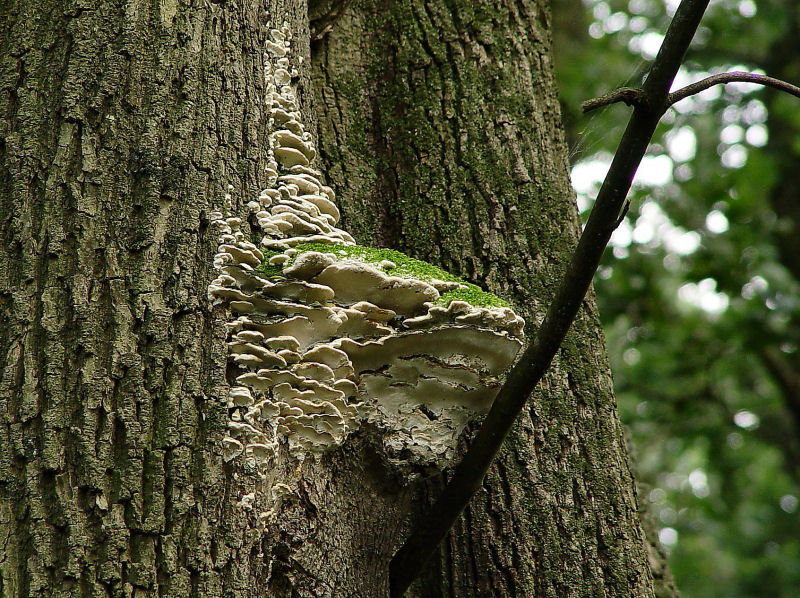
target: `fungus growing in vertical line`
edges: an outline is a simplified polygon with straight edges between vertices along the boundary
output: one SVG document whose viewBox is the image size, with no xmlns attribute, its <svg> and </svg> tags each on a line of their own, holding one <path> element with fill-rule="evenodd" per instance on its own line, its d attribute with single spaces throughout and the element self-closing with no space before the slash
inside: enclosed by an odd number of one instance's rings
<svg viewBox="0 0 800 598">
<path fill-rule="evenodd" d="M 208 287 L 209 300 L 225 309 L 230 385 L 226 401 L 230 417 L 222 449 L 224 461 L 244 460 L 244 464 L 269 482 L 265 495 L 288 480 L 277 481 L 274 465 L 282 451 L 299 461 L 316 457 L 340 445 L 355 431 L 369 425 L 385 461 L 410 477 L 443 466 L 452 455 L 459 434 L 470 419 L 487 410 L 499 388 L 504 370 L 510 366 L 522 344 L 523 320 L 501 299 L 430 264 L 395 251 L 359 246 L 347 232 L 337 227 L 340 216 L 333 191 L 312 164 L 317 152 L 302 123 L 295 89 L 287 75 L 291 58 L 291 30 L 273 29 L 266 53 L 265 70 L 271 129 L 267 176 L 270 186 L 247 204 L 250 217 L 241 218 L 218 211 L 211 214 L 220 242 L 213 263 L 219 274 Z"/>
</svg>

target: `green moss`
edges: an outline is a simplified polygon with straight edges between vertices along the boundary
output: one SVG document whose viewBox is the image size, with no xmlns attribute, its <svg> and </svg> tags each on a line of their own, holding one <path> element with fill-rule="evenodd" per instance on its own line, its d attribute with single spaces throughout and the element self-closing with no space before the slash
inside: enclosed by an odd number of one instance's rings
<svg viewBox="0 0 800 598">
<path fill-rule="evenodd" d="M 271 279 L 283 277 L 282 268 L 278 266 L 270 265 L 269 260 L 274 256 L 282 253 L 281 251 L 271 250 L 262 250 L 265 257 L 264 261 L 255 270 L 255 272 L 264 278 Z"/>
<path fill-rule="evenodd" d="M 375 265 L 383 261 L 391 261 L 395 267 L 380 267 L 383 271 L 396 277 L 417 279 L 429 282 L 435 280 L 460 283 L 463 287 L 445 293 L 436 300 L 434 304 L 446 306 L 453 300 L 467 301 L 470 305 L 489 307 L 509 307 L 508 303 L 495 295 L 482 290 L 477 286 L 467 282 L 429 263 L 412 258 L 398 251 L 382 248 L 374 248 L 356 245 L 350 246 L 319 242 L 297 244 L 295 247 L 298 251 L 294 258 L 303 253 L 314 251 L 324 253 L 332 253 L 342 258 L 354 259 Z M 269 265 L 265 263 L 255 270 L 259 272 L 276 271 L 280 275 L 280 269 Z M 266 259 L 280 252 L 273 251 Z M 268 277 L 274 277 L 273 273 Z"/>
<path fill-rule="evenodd" d="M 426 281 L 435 280 L 462 282 L 460 279 L 433 265 L 423 261 L 415 259 L 395 250 L 362 246 L 346 246 L 327 243 L 306 243 L 295 246 L 300 253 L 311 251 L 316 251 L 326 253 L 333 253 L 343 258 L 349 258 L 375 264 L 385 260 L 395 263 L 395 268 L 383 268 L 384 271 L 389 272 L 394 276 L 406 278 L 414 278 Z"/>
<path fill-rule="evenodd" d="M 462 282 L 464 287 L 442 294 L 434 303 L 438 305 L 448 306 L 454 300 L 464 301 L 472 305 L 486 307 L 509 307 L 508 303 L 499 297 L 491 293 L 484 291 L 475 285 L 470 283 Z"/>
</svg>

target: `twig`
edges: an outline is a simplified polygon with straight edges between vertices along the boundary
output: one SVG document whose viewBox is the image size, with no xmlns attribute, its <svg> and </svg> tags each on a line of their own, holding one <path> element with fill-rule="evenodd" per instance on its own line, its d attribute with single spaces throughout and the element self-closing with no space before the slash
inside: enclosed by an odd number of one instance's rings
<svg viewBox="0 0 800 598">
<path fill-rule="evenodd" d="M 625 201 L 636 171 L 665 108 L 669 89 L 710 0 L 683 0 L 668 29 L 661 47 L 641 91 L 644 101 L 637 103 L 568 267 L 540 328 L 508 376 L 474 441 L 457 467 L 439 499 L 427 514 L 418 520 L 409 537 L 390 562 L 390 586 L 392 598 L 400 598 L 418 575 L 460 514 L 475 491 L 481 487 L 485 474 L 530 394 L 549 368 L 581 305 Z"/>
<path fill-rule="evenodd" d="M 622 210 L 617 219 L 613 224 L 611 228 L 612 232 L 621 224 L 628 212 L 630 208 L 631 203 L 630 199 L 627 199 L 624 206 L 623 206 Z"/>
<path fill-rule="evenodd" d="M 774 88 L 788 93 L 800 99 L 800 88 L 785 81 L 764 75 L 739 71 L 734 71 L 727 73 L 716 74 L 686 86 L 667 95 L 664 110 L 681 100 L 701 92 L 715 85 L 736 82 L 746 82 Z M 581 105 L 583 112 L 587 113 L 594 110 L 614 103 L 623 102 L 627 105 L 636 107 L 646 101 L 646 97 L 642 90 L 634 88 L 622 87 L 602 96 L 585 101 Z"/>
<path fill-rule="evenodd" d="M 775 78 L 764 75 L 739 71 L 732 72 L 713 75 L 689 85 L 669 94 L 667 98 L 667 105 L 670 106 L 681 100 L 698 93 L 718 84 L 724 84 L 734 82 L 743 82 L 752 83 L 774 88 L 788 93 L 796 97 L 800 98 L 800 87 L 791 84 Z"/>
<path fill-rule="evenodd" d="M 637 106 L 644 100 L 644 96 L 641 90 L 636 88 L 623 87 L 615 90 L 605 95 L 582 102 L 581 106 L 583 113 L 587 113 L 604 106 L 619 102 L 623 102 L 629 106 Z"/>
</svg>

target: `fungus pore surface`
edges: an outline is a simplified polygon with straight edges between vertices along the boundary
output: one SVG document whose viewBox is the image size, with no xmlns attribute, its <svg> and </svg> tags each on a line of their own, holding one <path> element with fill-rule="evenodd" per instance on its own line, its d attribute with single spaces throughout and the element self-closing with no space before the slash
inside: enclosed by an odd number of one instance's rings
<svg viewBox="0 0 800 598">
<path fill-rule="evenodd" d="M 385 461 L 408 477 L 443 466 L 451 457 L 459 434 L 470 419 L 488 410 L 500 386 L 502 376 L 522 345 L 523 320 L 503 300 L 428 263 L 389 249 L 377 249 L 357 245 L 351 235 L 336 226 L 340 217 L 333 192 L 313 165 L 317 151 L 301 119 L 290 59 L 291 30 L 287 26 L 273 31 L 265 62 L 271 131 L 267 177 L 270 186 L 249 203 L 246 217 L 233 215 L 228 193 L 224 208 L 210 215 L 220 242 L 213 262 L 218 275 L 208 287 L 209 300 L 225 309 L 228 351 L 228 432 L 222 444 L 224 460 L 244 459 L 244 466 L 268 478 L 280 453 L 300 461 L 316 458 L 338 446 L 359 431 L 374 440 Z M 269 492 L 286 494 L 286 484 L 273 479 Z"/>
</svg>

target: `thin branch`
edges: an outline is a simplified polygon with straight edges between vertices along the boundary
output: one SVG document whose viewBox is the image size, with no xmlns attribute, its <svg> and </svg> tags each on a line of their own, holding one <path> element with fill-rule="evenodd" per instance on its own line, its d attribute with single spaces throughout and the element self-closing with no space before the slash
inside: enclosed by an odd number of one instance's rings
<svg viewBox="0 0 800 598">
<path fill-rule="evenodd" d="M 715 85 L 737 82 L 751 83 L 774 88 L 800 98 L 800 87 L 778 79 L 764 75 L 739 71 L 713 75 L 671 93 L 667 96 L 665 109 L 686 98 L 699 93 Z M 610 104 L 621 102 L 634 107 L 645 101 L 645 95 L 641 89 L 622 87 L 602 96 L 585 101 L 581 105 L 583 112 L 587 113 Z"/>
<path fill-rule="evenodd" d="M 390 562 L 390 589 L 392 598 L 400 598 L 418 575 L 473 495 L 482 485 L 486 473 L 519 413 L 525 405 L 530 394 L 545 374 L 579 310 L 624 204 L 634 176 L 665 108 L 670 87 L 710 0 L 682 0 L 642 89 L 644 100 L 636 105 L 572 258 L 542 324 L 507 378 L 474 441 L 455 470 L 451 479 L 427 515 L 418 520 L 409 537 Z"/>
<path fill-rule="evenodd" d="M 581 106 L 583 113 L 587 113 L 599 108 L 615 103 L 622 102 L 629 106 L 638 106 L 644 99 L 644 94 L 640 89 L 627 87 L 623 87 L 615 90 L 605 95 L 582 102 Z"/>
<path fill-rule="evenodd" d="M 752 83 L 774 88 L 788 93 L 796 97 L 800 98 L 800 87 L 791 84 L 775 78 L 764 75 L 739 71 L 732 71 L 734 72 L 724 73 L 713 75 L 689 85 L 669 94 L 667 98 L 667 105 L 670 106 L 683 99 L 701 92 L 715 85 L 736 82 L 743 82 Z"/>
<path fill-rule="evenodd" d="M 617 219 L 612 226 L 612 234 L 615 229 L 619 227 L 619 226 L 625 218 L 630 208 L 631 204 L 630 199 L 627 199 L 624 205 L 620 214 Z"/>
</svg>

